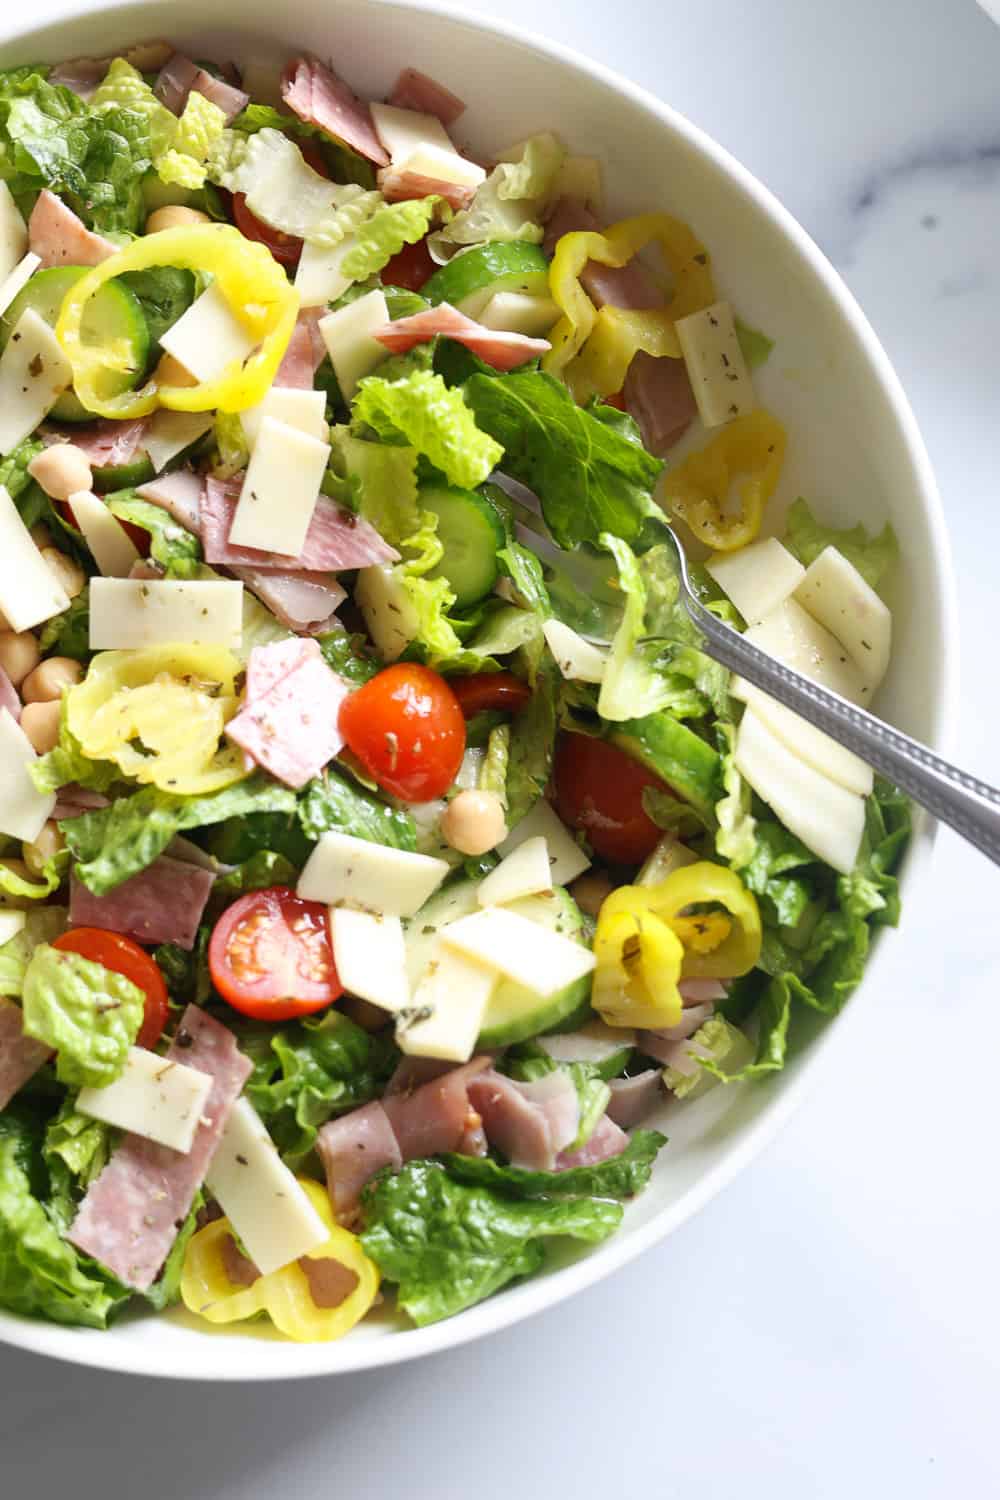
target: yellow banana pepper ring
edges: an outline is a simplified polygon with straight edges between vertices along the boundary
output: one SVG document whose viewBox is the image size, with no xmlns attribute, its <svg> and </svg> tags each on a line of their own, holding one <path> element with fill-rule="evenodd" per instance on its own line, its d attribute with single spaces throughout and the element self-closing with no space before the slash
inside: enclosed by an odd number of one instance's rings
<svg viewBox="0 0 1000 1500">
<path fill-rule="evenodd" d="M 678 986 L 684 954 L 683 944 L 667 924 L 651 911 L 648 891 L 638 887 L 623 887 L 613 892 L 601 906 L 593 947 L 596 961 L 592 998 L 593 1006 L 609 1026 L 655 1029 L 675 1025 L 681 1018 L 682 1002 Z"/>
<path fill-rule="evenodd" d="M 580 231 L 562 236 L 557 244 L 549 272 L 550 293 L 563 315 L 550 333 L 551 348 L 541 367 L 555 376 L 562 373 L 580 400 L 592 394 L 608 395 L 620 390 L 632 358 L 640 349 L 656 357 L 682 357 L 674 326 L 675 321 L 717 301 L 707 250 L 686 224 L 666 214 L 639 215 L 608 227 L 603 233 Z M 581 285 L 580 276 L 589 259 L 619 269 L 651 242 L 658 244 L 674 280 L 674 295 L 666 307 L 639 310 L 604 307 L 599 312 Z"/>
<path fill-rule="evenodd" d="M 756 899 L 732 870 L 706 860 L 675 871 L 657 886 L 645 888 L 652 912 L 672 929 L 684 946 L 684 954 L 681 972 L 683 978 L 733 978 L 751 971 L 759 959 L 762 938 L 760 914 Z M 687 909 L 698 906 L 716 906 L 724 909 L 723 913 L 711 911 L 704 914 L 686 915 Z"/>
<path fill-rule="evenodd" d="M 87 409 L 107 418 L 136 418 L 153 412 L 158 406 L 189 412 L 217 409 L 232 414 L 260 402 L 271 384 L 294 328 L 300 297 L 264 245 L 246 240 L 235 227 L 222 224 L 205 224 L 187 228 L 181 227 L 142 237 L 87 272 L 71 287 L 62 304 L 55 332 L 72 366 L 74 391 Z M 140 389 L 109 397 L 100 395 L 99 378 L 109 359 L 102 347 L 83 343 L 82 321 L 89 302 L 105 283 L 124 273 L 162 265 L 212 273 L 222 296 L 259 346 L 244 363 L 234 360 L 217 379 L 193 386 L 160 385 L 154 374 Z"/>
<path fill-rule="evenodd" d="M 701 449 L 689 455 L 675 470 L 668 469 L 662 482 L 661 504 L 686 523 L 697 539 L 716 551 L 733 551 L 753 541 L 759 530 L 764 510 L 780 479 L 787 439 L 783 425 L 765 409 L 759 409 L 730 421 Z M 740 506 L 737 513 L 729 513 L 726 505 L 735 476 L 743 476 L 737 484 Z"/>
<path fill-rule="evenodd" d="M 378 1292 L 380 1276 L 376 1264 L 366 1256 L 357 1237 L 335 1223 L 327 1192 L 319 1184 L 306 1179 L 298 1180 L 330 1230 L 329 1240 L 308 1255 L 245 1286 L 229 1280 L 223 1248 L 233 1232 L 227 1218 L 215 1220 L 196 1233 L 187 1246 L 180 1286 L 181 1296 L 188 1310 L 214 1324 L 226 1324 L 253 1318 L 264 1311 L 283 1335 L 299 1342 L 327 1342 L 344 1336 L 368 1312 Z M 302 1264 L 316 1264 L 330 1260 L 357 1278 L 354 1286 L 335 1307 L 320 1306 L 314 1299 L 312 1275 Z"/>
</svg>

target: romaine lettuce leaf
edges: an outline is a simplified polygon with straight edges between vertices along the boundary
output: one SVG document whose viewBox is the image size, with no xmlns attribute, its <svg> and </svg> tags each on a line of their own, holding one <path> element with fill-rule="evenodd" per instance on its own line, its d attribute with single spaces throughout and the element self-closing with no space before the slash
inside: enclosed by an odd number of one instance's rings
<svg viewBox="0 0 1000 1500">
<path fill-rule="evenodd" d="M 415 243 L 424 237 L 434 217 L 443 208 L 448 214 L 447 205 L 437 195 L 419 199 L 410 199 L 395 203 L 386 203 L 358 228 L 355 235 L 356 243 L 344 259 L 341 268 L 344 275 L 357 281 L 379 272 L 406 245 Z"/>
<path fill-rule="evenodd" d="M 397 547 L 416 532 L 422 523 L 418 500 L 417 467 L 418 453 L 416 447 L 368 441 L 356 436 L 342 426 L 331 431 L 331 446 L 342 461 L 348 477 L 358 480 L 358 511 L 384 538 Z"/>
<path fill-rule="evenodd" d="M 53 654 L 70 657 L 84 663 L 88 662 L 92 653 L 89 646 L 89 586 L 85 586 L 83 590 L 72 600 L 68 609 L 61 614 L 50 618 L 41 629 L 40 644 L 43 654 Z"/>
<path fill-rule="evenodd" d="M 462 1182 L 484 1186 L 518 1198 L 572 1198 L 589 1197 L 624 1200 L 637 1195 L 648 1183 L 657 1154 L 666 1143 L 666 1137 L 656 1130 L 635 1129 L 625 1150 L 618 1156 L 588 1167 L 577 1167 L 558 1172 L 535 1171 L 503 1165 L 488 1157 L 475 1157 L 447 1154 L 440 1158 L 451 1176 Z"/>
<path fill-rule="evenodd" d="M 65 907 L 47 906 L 28 911 L 25 915 L 25 925 L 20 932 L 0 947 L 0 995 L 18 996 L 22 993 L 24 977 L 33 951 L 39 944 L 48 943 L 64 931 L 68 923 L 68 912 Z"/>
<path fill-rule="evenodd" d="M 376 185 L 374 168 L 369 162 L 319 128 L 302 121 L 295 115 L 282 113 L 271 106 L 252 102 L 231 123 L 232 132 L 252 135 L 263 129 L 273 129 L 296 138 L 315 140 L 324 158 L 329 175 L 333 181 L 344 184 L 355 183 L 366 189 L 374 189 Z"/>
<path fill-rule="evenodd" d="M 179 525 L 164 508 L 142 498 L 132 489 L 113 492 L 105 497 L 108 505 L 115 517 L 145 529 L 150 535 L 150 555 L 164 570 L 167 577 L 184 579 L 197 578 L 202 560 L 202 551 L 199 539 Z"/>
<path fill-rule="evenodd" d="M 554 668 L 539 671 L 531 699 L 512 722 L 507 777 L 508 826 L 514 828 L 544 793 L 551 773 L 557 725 L 557 676 Z"/>
<path fill-rule="evenodd" d="M 849 562 L 853 564 L 871 586 L 876 589 L 888 568 L 898 559 L 898 543 L 892 527 L 888 522 L 877 536 L 871 536 L 862 524 L 847 529 L 822 526 L 814 517 L 806 500 L 800 497 L 789 507 L 784 544 L 807 568 L 828 545 L 837 548 Z"/>
<path fill-rule="evenodd" d="M 39 440 L 27 438 L 0 461 L 0 484 L 6 489 L 12 500 L 17 501 L 19 496 L 34 483 L 28 471 L 28 466 L 38 454 L 44 450 L 44 444 Z M 36 523 L 33 519 L 24 521 L 30 527 Z"/>
<path fill-rule="evenodd" d="M 109 1158 L 112 1140 L 110 1127 L 100 1121 L 79 1113 L 75 1107 L 75 1095 L 67 1094 L 55 1117 L 47 1125 L 42 1151 L 52 1177 L 62 1170 L 84 1191 L 98 1175 Z"/>
<path fill-rule="evenodd" d="M 736 335 L 748 369 L 752 371 L 765 363 L 774 347 L 774 341 L 762 332 L 744 323 L 740 318 L 736 316 L 735 321 Z"/>
<path fill-rule="evenodd" d="M 737 768 L 735 761 L 735 727 L 728 722 L 718 721 L 716 730 L 720 753 L 724 794 L 716 804 L 715 812 L 718 824 L 715 841 L 717 854 L 738 869 L 752 863 L 756 850 L 756 825 L 752 810 L 752 791 Z"/>
<path fill-rule="evenodd" d="M 68 856 L 64 850 L 45 860 L 40 874 L 32 873 L 26 878 L 0 863 L 0 890 L 4 895 L 22 900 L 43 900 L 59 888 L 68 868 Z"/>
<path fill-rule="evenodd" d="M 389 805 L 331 766 L 306 786 L 299 803 L 299 820 L 308 839 L 317 841 L 325 831 L 333 830 L 409 852 L 416 850 L 416 831 L 412 816 L 405 807 Z"/>
<path fill-rule="evenodd" d="M 206 161 L 213 146 L 221 137 L 225 128 L 225 115 L 221 108 L 196 91 L 191 91 L 176 126 L 176 132 L 170 148 L 157 158 L 154 164 L 161 181 L 191 190 L 199 189 L 205 184 L 207 172 Z"/>
<path fill-rule="evenodd" d="M 297 145 L 281 131 L 268 126 L 249 136 L 235 129 L 225 130 L 209 149 L 208 176 L 213 183 L 232 191 L 246 194 L 248 208 L 261 220 L 275 229 L 330 249 L 359 228 L 383 202 L 380 194 L 365 191 L 356 184 L 336 185 L 312 169 L 305 161 Z"/>
<path fill-rule="evenodd" d="M 269 850 L 258 850 L 248 859 L 217 879 L 212 890 L 213 901 L 221 899 L 228 901 L 248 892 L 277 885 L 295 886 L 300 869 L 280 852 Z"/>
<path fill-rule="evenodd" d="M 158 157 L 172 146 L 178 129 L 178 119 L 157 97 L 140 72 L 122 56 L 112 61 L 106 75 L 91 97 L 90 104 L 93 109 L 102 109 L 117 106 L 125 107 L 144 117 L 147 123 L 152 153 Z"/>
<path fill-rule="evenodd" d="M 426 370 L 416 370 L 404 379 L 392 381 L 376 374 L 361 381 L 353 405 L 354 421 L 371 427 L 380 438 L 397 443 L 400 435 L 420 453 L 453 484 L 462 488 L 474 488 L 486 479 L 503 454 L 499 444 L 479 428 L 460 391 L 448 388 L 441 377 Z"/>
<path fill-rule="evenodd" d="M 553 610 L 541 563 L 537 556 L 521 544 L 510 539 L 498 555 L 504 571 L 526 606 L 536 612 L 543 621 L 552 617 Z"/>
<path fill-rule="evenodd" d="M 102 1087 L 114 1081 L 123 1071 L 127 1055 L 143 1021 L 145 993 L 129 979 L 73 952 L 59 950 L 46 943 L 38 945 L 30 958 L 22 983 L 23 1032 L 56 1049 L 56 1078 L 71 1087 Z"/>
<path fill-rule="evenodd" d="M 362 685 L 382 670 L 382 663 L 368 652 L 366 640 L 362 635 L 352 635 L 341 631 L 317 637 L 326 664 L 347 680 L 356 685 Z"/>
<path fill-rule="evenodd" d="M 475 194 L 469 207 L 456 214 L 451 222 L 432 237 L 441 249 L 499 241 L 522 241 L 539 244 L 545 235 L 541 222 L 542 211 L 565 155 L 565 148 L 552 133 L 544 132 L 530 138 L 505 154 Z"/>
</svg>

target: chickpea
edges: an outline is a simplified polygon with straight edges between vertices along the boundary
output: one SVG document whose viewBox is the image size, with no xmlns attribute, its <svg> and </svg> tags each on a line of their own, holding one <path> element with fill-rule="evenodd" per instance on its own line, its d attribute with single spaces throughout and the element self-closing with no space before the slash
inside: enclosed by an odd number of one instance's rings
<svg viewBox="0 0 1000 1500">
<path fill-rule="evenodd" d="M 570 893 L 583 912 L 594 917 L 598 916 L 600 909 L 613 887 L 610 879 L 603 871 L 591 870 L 577 878 L 569 888 Z"/>
<path fill-rule="evenodd" d="M 494 793 L 475 790 L 465 790 L 458 793 L 449 803 L 441 819 L 440 825 L 442 836 L 451 847 L 468 856 L 475 856 L 488 852 L 504 839 L 507 833 L 503 805 Z"/>
<path fill-rule="evenodd" d="M 71 600 L 78 596 L 86 584 L 86 576 L 78 564 L 66 554 L 55 548 L 45 548 L 40 552 L 60 586 Z"/>
<path fill-rule="evenodd" d="M 22 843 L 22 853 L 25 865 L 31 875 L 41 875 L 46 862 L 56 856 L 65 846 L 65 840 L 57 822 L 49 819 L 33 843 Z"/>
<path fill-rule="evenodd" d="M 25 703 L 60 701 L 64 687 L 74 687 L 83 677 L 83 668 L 79 662 L 65 657 L 52 657 L 43 661 L 25 678 L 21 688 L 21 696 Z"/>
<path fill-rule="evenodd" d="M 197 378 L 170 354 L 164 354 L 159 361 L 154 372 L 154 378 L 159 385 L 169 385 L 185 387 L 190 387 L 198 384 Z"/>
<path fill-rule="evenodd" d="M 166 230 L 211 222 L 209 216 L 201 211 L 180 205 L 167 205 L 154 211 L 147 217 L 145 228 L 147 234 L 153 234 Z"/>
<path fill-rule="evenodd" d="M 34 458 L 28 466 L 28 472 L 52 498 L 64 501 L 73 493 L 83 490 L 90 490 L 92 486 L 92 468 L 78 448 L 66 441 L 49 446 Z M 47 545 L 51 547 L 51 538 Z"/>
<path fill-rule="evenodd" d="M 24 680 L 37 666 L 40 660 L 40 650 L 37 638 L 30 631 L 18 632 L 8 629 L 0 632 L 0 666 L 17 689 Z"/>
<path fill-rule="evenodd" d="M 26 704 L 21 713 L 20 726 L 32 746 L 39 755 L 44 754 L 55 747 L 59 739 L 61 704 L 57 701 L 51 701 Z"/>
</svg>

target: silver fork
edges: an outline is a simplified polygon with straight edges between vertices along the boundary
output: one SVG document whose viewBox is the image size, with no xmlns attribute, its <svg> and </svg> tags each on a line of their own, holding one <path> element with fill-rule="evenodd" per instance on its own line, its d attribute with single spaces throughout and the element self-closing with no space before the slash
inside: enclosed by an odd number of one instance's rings
<svg viewBox="0 0 1000 1500">
<path fill-rule="evenodd" d="M 682 598 L 688 614 L 701 635 L 704 653 L 764 691 L 854 753 L 919 804 L 1000 865 L 1000 791 L 940 757 L 924 745 L 770 657 L 703 607 L 692 585 L 683 544 L 664 518 L 664 529 L 669 535 L 677 555 Z M 557 569 L 567 556 L 550 539 L 532 504 L 536 499 L 518 485 L 516 511 L 520 528 L 527 533 L 529 544 Z"/>
</svg>

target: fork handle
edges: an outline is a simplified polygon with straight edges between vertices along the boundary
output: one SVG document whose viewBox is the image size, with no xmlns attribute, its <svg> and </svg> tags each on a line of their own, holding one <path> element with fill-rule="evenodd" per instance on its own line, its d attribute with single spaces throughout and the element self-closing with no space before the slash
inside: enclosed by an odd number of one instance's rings
<svg viewBox="0 0 1000 1500">
<path fill-rule="evenodd" d="M 689 612 L 704 636 L 706 653 L 816 726 L 841 745 L 850 750 L 989 857 L 995 863 L 1000 865 L 1000 791 L 934 754 L 927 747 L 887 725 L 876 717 L 774 660 L 693 600 L 686 600 Z"/>
</svg>

